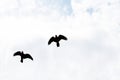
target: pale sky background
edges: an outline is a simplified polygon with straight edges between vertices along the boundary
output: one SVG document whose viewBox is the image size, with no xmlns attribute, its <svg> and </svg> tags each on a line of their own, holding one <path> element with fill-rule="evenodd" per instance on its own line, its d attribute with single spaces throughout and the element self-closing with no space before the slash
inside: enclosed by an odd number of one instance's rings
<svg viewBox="0 0 120 80">
<path fill-rule="evenodd" d="M 120 0 L 0 0 L 0 80 L 120 80 Z M 50 37 L 56 35 L 62 34 L 68 37 L 68 41 L 60 41 L 61 45 L 58 49 L 54 43 L 49 46 L 47 44 Z M 25 59 L 23 64 L 19 61 L 21 57 L 13 57 L 14 52 L 19 51 L 17 50 L 22 50 L 26 53 L 30 53 L 33 57 L 34 61 L 29 60 Z"/>
</svg>

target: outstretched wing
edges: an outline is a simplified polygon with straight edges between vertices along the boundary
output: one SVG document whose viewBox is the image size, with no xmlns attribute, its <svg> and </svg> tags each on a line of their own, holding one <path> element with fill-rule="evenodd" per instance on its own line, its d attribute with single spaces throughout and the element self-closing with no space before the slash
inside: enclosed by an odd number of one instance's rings
<svg viewBox="0 0 120 80">
<path fill-rule="evenodd" d="M 67 37 L 63 36 L 64 35 L 59 35 L 59 39 L 62 40 L 60 39 L 67 40 Z"/>
<path fill-rule="evenodd" d="M 29 54 L 25 54 L 24 58 L 28 58 L 32 60 L 33 60 L 32 56 Z"/>
<path fill-rule="evenodd" d="M 56 39 L 53 37 L 52 36 L 48 42 L 48 46 L 49 45 Z"/>
<path fill-rule="evenodd" d="M 18 52 L 15 52 L 13 56 L 21 56 L 22 54 L 22 52 L 20 51 L 16 51 Z"/>
</svg>

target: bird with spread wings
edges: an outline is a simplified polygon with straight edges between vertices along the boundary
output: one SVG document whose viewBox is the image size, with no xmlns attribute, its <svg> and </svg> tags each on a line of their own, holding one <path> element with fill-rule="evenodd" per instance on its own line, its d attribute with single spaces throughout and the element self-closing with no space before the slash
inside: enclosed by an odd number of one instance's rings
<svg viewBox="0 0 120 80">
<path fill-rule="evenodd" d="M 32 56 L 29 54 L 24 54 L 24 52 L 22 51 L 19 51 L 15 52 L 13 56 L 20 56 L 21 58 L 20 62 L 23 63 L 23 59 L 27 59 L 26 58 L 33 60 Z"/>
<path fill-rule="evenodd" d="M 55 35 L 55 37 L 51 37 L 49 41 L 48 40 L 48 44 L 49 46 L 52 42 L 56 42 L 57 47 L 61 46 L 60 45 L 59 41 L 62 40 L 67 40 L 67 37 L 66 37 L 62 35 L 58 35 L 60 36 Z"/>
</svg>

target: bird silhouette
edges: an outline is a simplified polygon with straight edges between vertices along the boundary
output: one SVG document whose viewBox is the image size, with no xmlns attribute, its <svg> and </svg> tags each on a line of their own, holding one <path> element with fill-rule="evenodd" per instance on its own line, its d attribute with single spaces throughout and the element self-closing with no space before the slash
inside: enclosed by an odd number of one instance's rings
<svg viewBox="0 0 120 80">
<path fill-rule="evenodd" d="M 52 42 L 56 42 L 57 47 L 61 46 L 60 45 L 59 41 L 63 39 L 63 40 L 67 40 L 67 38 L 65 36 L 61 35 L 57 36 L 56 34 L 55 37 L 51 37 L 49 41 L 48 40 L 48 44 L 49 46 Z"/>
<path fill-rule="evenodd" d="M 21 56 L 21 58 L 20 62 L 23 63 L 23 59 L 29 58 L 29 59 L 33 60 L 32 56 L 29 54 L 24 54 L 24 52 L 22 51 L 19 51 L 15 52 L 13 56 Z"/>
</svg>

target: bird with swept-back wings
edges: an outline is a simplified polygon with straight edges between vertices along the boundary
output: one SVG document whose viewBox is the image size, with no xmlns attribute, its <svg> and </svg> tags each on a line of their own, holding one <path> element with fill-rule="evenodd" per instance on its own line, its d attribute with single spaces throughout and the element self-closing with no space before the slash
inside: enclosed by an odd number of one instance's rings
<svg viewBox="0 0 120 80">
<path fill-rule="evenodd" d="M 67 38 L 65 36 L 61 35 L 57 36 L 56 34 L 55 37 L 51 37 L 49 41 L 48 40 L 48 44 L 49 46 L 52 42 L 56 42 L 57 47 L 61 46 L 60 45 L 59 41 L 62 40 L 67 40 Z"/>
<path fill-rule="evenodd" d="M 19 51 L 15 52 L 13 56 L 20 56 L 21 58 L 20 62 L 23 63 L 23 59 L 29 58 L 29 59 L 33 60 L 32 56 L 29 54 L 24 54 L 24 52 L 22 51 Z"/>
</svg>

